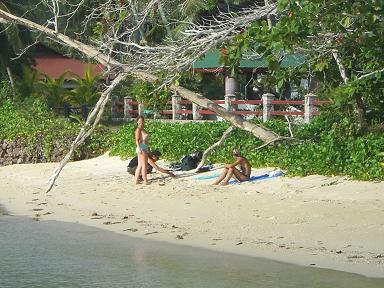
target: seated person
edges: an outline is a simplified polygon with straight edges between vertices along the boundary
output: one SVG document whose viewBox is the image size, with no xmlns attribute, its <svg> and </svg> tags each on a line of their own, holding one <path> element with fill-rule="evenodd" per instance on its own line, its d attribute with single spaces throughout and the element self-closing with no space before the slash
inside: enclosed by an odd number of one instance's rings
<svg viewBox="0 0 384 288">
<path fill-rule="evenodd" d="M 242 156 L 238 150 L 234 149 L 232 153 L 233 157 L 234 155 L 235 160 L 236 161 L 231 164 L 227 164 L 218 178 L 212 185 L 220 185 L 221 180 L 222 181 L 221 185 L 227 185 L 229 181 L 232 177 L 236 180 L 240 182 L 245 181 L 250 179 L 251 170 L 251 166 L 249 162 L 246 158 Z M 238 165 L 240 166 L 240 170 L 235 167 Z"/>
<path fill-rule="evenodd" d="M 161 155 L 161 153 L 158 149 L 154 151 L 149 153 L 147 169 L 148 174 L 152 172 L 153 168 L 162 173 L 168 174 L 168 175 L 172 177 L 176 177 L 173 173 L 163 168 L 158 166 L 155 162 L 159 160 Z M 138 165 L 138 158 L 136 155 L 129 163 L 126 171 L 132 175 L 135 175 L 135 172 Z"/>
</svg>

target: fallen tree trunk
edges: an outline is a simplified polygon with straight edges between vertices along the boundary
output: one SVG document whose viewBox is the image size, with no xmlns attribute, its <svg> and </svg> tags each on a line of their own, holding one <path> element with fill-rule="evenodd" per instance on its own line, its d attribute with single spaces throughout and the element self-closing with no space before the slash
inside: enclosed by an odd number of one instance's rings
<svg viewBox="0 0 384 288">
<path fill-rule="evenodd" d="M 44 33 L 55 39 L 60 41 L 84 54 L 110 69 L 120 67 L 122 71 L 132 74 L 135 77 L 152 83 L 158 80 L 158 77 L 145 72 L 131 70 L 125 65 L 117 61 L 109 56 L 99 52 L 99 51 L 91 46 L 71 38 L 65 35 L 26 19 L 13 15 L 2 10 L 0 10 L 0 17 L 10 22 L 16 23 Z M 199 94 L 182 87 L 181 86 L 171 85 L 170 89 L 178 93 L 182 97 L 202 107 L 210 110 L 214 112 L 224 119 L 232 123 L 233 125 L 249 132 L 264 142 L 270 142 L 277 139 L 278 135 L 262 126 L 251 123 L 242 119 L 242 117 L 232 113 L 226 109 Z"/>
<path fill-rule="evenodd" d="M 159 79 L 156 76 L 146 72 L 131 69 L 126 65 L 117 61 L 109 56 L 99 52 L 98 50 L 91 46 L 81 42 L 24 18 L 13 15 L 5 11 L 0 9 L 0 19 L 9 22 L 21 25 L 31 29 L 39 31 L 58 41 L 60 41 L 93 59 L 108 68 L 108 70 L 118 70 L 116 78 L 119 81 L 114 81 L 103 93 L 101 98 L 99 99 L 98 104 L 89 116 L 76 139 L 72 144 L 70 150 L 60 163 L 49 181 L 49 187 L 47 192 L 51 190 L 62 169 L 73 155 L 75 149 L 92 133 L 93 129 L 98 122 L 104 109 L 106 101 L 109 97 L 111 91 L 116 86 L 118 82 L 122 81 L 122 76 L 128 73 L 139 79 L 153 83 Z M 269 144 L 273 144 L 281 139 L 277 134 L 262 126 L 254 124 L 244 120 L 239 116 L 234 114 L 217 104 L 199 94 L 182 87 L 174 85 L 170 85 L 170 89 L 176 92 L 182 97 L 204 108 L 211 110 L 233 125 L 249 132 L 264 142 Z"/>
</svg>

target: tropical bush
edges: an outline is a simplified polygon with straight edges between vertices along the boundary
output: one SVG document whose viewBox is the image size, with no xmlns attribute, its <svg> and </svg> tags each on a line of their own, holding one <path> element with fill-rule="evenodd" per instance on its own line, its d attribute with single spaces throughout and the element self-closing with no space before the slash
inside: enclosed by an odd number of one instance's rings
<svg viewBox="0 0 384 288">
<path fill-rule="evenodd" d="M 46 158 L 50 160 L 50 151 L 55 140 L 72 138 L 76 136 L 81 127 L 80 123 L 73 123 L 69 122 L 63 118 L 58 117 L 51 112 L 44 101 L 34 98 L 28 98 L 23 101 L 15 104 L 7 99 L 0 107 L 0 139 L 7 140 L 12 140 L 18 138 L 23 138 L 33 145 L 35 139 L 39 139 L 43 138 L 44 152 Z M 106 151 L 109 144 L 109 133 L 105 127 L 100 126 L 95 132 L 87 141 L 88 150 L 91 150 L 92 154 L 96 156 Z"/>
<path fill-rule="evenodd" d="M 336 113 L 330 112 L 316 118 L 314 122 L 310 124 L 293 127 L 293 132 L 296 138 L 301 139 L 303 143 L 288 141 L 258 149 L 263 143 L 252 135 L 237 128 L 226 141 L 223 146 L 218 149 L 207 160 L 212 163 L 223 163 L 232 161 L 231 152 L 233 148 L 238 148 L 250 161 L 253 167 L 264 167 L 268 166 L 286 169 L 290 175 L 307 175 L 311 174 L 334 175 L 348 175 L 353 178 L 365 180 L 376 179 L 384 180 L 384 169 L 383 164 L 384 138 L 382 132 L 370 132 L 363 136 L 356 136 L 357 124 L 348 118 L 344 118 Z M 229 127 L 229 123 L 221 122 L 187 123 L 167 123 L 155 121 L 146 121 L 146 128 L 150 135 L 150 147 L 159 149 L 168 161 L 178 161 L 184 155 L 190 154 L 197 150 L 204 150 L 220 139 L 223 132 Z M 127 124 L 112 136 L 110 153 L 127 158 L 134 155 L 135 145 L 134 132 L 136 124 L 132 122 Z M 272 120 L 265 125 L 281 135 L 289 136 L 288 123 L 278 120 Z"/>
</svg>

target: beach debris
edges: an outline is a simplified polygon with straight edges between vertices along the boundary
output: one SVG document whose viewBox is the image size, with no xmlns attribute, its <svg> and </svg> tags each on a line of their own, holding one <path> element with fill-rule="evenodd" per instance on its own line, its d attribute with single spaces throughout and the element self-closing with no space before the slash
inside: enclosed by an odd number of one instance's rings
<svg viewBox="0 0 384 288">
<path fill-rule="evenodd" d="M 357 259 L 364 258 L 364 256 L 360 255 L 353 255 L 351 256 L 347 256 L 347 259 Z"/>
<path fill-rule="evenodd" d="M 244 242 L 240 241 L 235 244 L 237 245 L 242 245 L 243 243 Z"/>
<path fill-rule="evenodd" d="M 334 253 L 338 254 L 342 254 L 344 252 L 340 250 L 339 250 Z"/>
<path fill-rule="evenodd" d="M 181 240 L 185 238 L 184 237 L 188 235 L 187 231 L 186 233 L 185 231 L 184 233 L 180 235 L 179 233 L 176 237 L 176 239 L 177 239 Z"/>
<path fill-rule="evenodd" d="M 44 209 L 40 208 L 34 208 L 31 210 L 36 211 L 42 211 Z"/>
<path fill-rule="evenodd" d="M 316 266 L 316 264 L 315 263 L 311 263 L 308 265 L 312 266 Z"/>
<path fill-rule="evenodd" d="M 383 254 L 379 254 L 375 256 L 373 257 L 375 258 L 384 258 L 384 255 Z"/>
<path fill-rule="evenodd" d="M 97 212 L 92 212 L 91 216 L 98 216 Z"/>
<path fill-rule="evenodd" d="M 53 212 L 46 212 L 42 215 L 48 215 L 53 214 Z"/>
<path fill-rule="evenodd" d="M 136 232 L 139 230 L 136 228 L 128 228 L 126 229 L 122 230 L 124 231 Z"/>
<path fill-rule="evenodd" d="M 126 215 L 122 217 L 123 220 L 126 219 L 130 218 L 128 217 L 130 216 L 126 216 Z"/>
<path fill-rule="evenodd" d="M 143 235 L 148 235 L 160 233 L 158 231 L 154 231 L 152 232 L 148 232 Z"/>
<path fill-rule="evenodd" d="M 110 221 L 103 222 L 104 225 L 110 225 L 123 223 L 119 221 L 112 222 Z"/>
<path fill-rule="evenodd" d="M 321 187 L 328 186 L 337 185 L 338 184 L 338 180 L 333 180 L 335 181 L 330 181 L 332 182 L 322 184 Z"/>
</svg>

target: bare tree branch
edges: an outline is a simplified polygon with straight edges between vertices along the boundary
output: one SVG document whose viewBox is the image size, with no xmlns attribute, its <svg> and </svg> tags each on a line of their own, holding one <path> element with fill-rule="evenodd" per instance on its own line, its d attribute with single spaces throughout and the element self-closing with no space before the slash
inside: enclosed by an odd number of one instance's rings
<svg viewBox="0 0 384 288">
<path fill-rule="evenodd" d="M 211 152 L 216 149 L 223 144 L 226 139 L 227 139 L 231 132 L 232 132 L 237 128 L 234 126 L 230 126 L 223 134 L 219 141 L 215 143 L 205 150 L 203 154 L 202 158 L 195 171 L 196 172 L 198 172 L 200 168 L 204 165 L 204 163 Z"/>
<path fill-rule="evenodd" d="M 49 178 L 49 185 L 46 192 L 49 192 L 52 188 L 57 178 L 64 167 L 69 161 L 73 155 L 76 148 L 80 146 L 84 141 L 94 130 L 100 119 L 110 95 L 111 91 L 119 84 L 124 80 L 128 73 L 122 73 L 118 75 L 102 94 L 99 99 L 95 107 L 88 116 L 86 121 L 76 138 L 72 143 L 69 151 L 61 161 L 58 166 L 55 170 L 53 175 Z"/>
<path fill-rule="evenodd" d="M 185 31 L 182 39 L 174 42 L 170 46 L 150 47 L 142 47 L 119 40 L 118 29 L 114 31 L 114 36 L 109 35 L 106 42 L 100 43 L 99 48 L 92 47 L 49 28 L 0 10 L 0 18 L 16 23 L 41 32 L 54 39 L 77 50 L 107 67 L 109 71 L 115 71 L 117 76 L 110 86 L 103 92 L 95 108 L 88 117 L 85 124 L 72 144 L 70 150 L 61 162 L 50 180 L 49 192 L 62 169 L 72 156 L 74 151 L 93 130 L 101 116 L 110 93 L 125 77 L 128 73 L 144 81 L 154 82 L 159 79 L 152 74 L 166 69 L 169 73 L 169 79 L 173 79 L 178 71 L 182 71 L 190 67 L 193 61 L 218 44 L 236 34 L 240 33 L 242 28 L 256 20 L 262 18 L 275 9 L 274 5 L 246 9 L 237 15 L 231 14 L 222 14 L 209 23 L 201 26 L 192 24 L 189 29 Z M 280 138 L 277 134 L 263 127 L 243 120 L 239 115 L 235 115 L 219 105 L 197 93 L 191 91 L 182 87 L 170 84 L 170 89 L 176 92 L 181 96 L 204 108 L 209 109 L 230 122 L 235 126 L 250 132 L 264 142 L 273 143 Z M 114 50 L 114 46 L 118 42 L 124 46 L 121 50 Z M 116 61 L 112 55 L 116 56 L 125 62 Z M 158 1 L 152 0 L 152 5 Z"/>
</svg>

